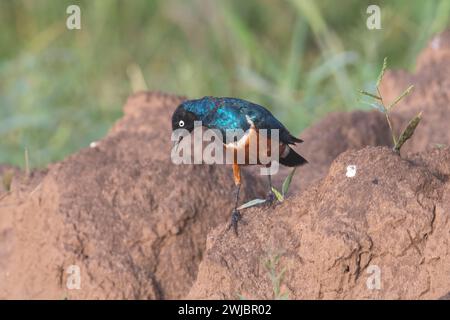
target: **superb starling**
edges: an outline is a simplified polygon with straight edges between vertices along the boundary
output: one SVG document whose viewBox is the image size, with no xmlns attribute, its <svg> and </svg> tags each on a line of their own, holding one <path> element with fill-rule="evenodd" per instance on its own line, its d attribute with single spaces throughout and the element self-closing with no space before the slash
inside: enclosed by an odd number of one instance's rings
<svg viewBox="0 0 450 320">
<path fill-rule="evenodd" d="M 241 217 L 241 213 L 237 210 L 241 183 L 240 166 L 250 164 L 249 157 L 249 147 L 250 141 L 259 141 L 262 128 L 268 134 L 267 140 L 267 147 L 262 151 L 271 156 L 270 143 L 270 138 L 271 130 L 278 130 L 279 145 L 277 159 L 280 164 L 290 167 L 296 167 L 308 162 L 288 146 L 303 142 L 303 141 L 293 136 L 280 121 L 275 118 L 267 109 L 260 105 L 244 100 L 236 98 L 220 97 L 204 97 L 204 98 L 192 100 L 187 100 L 180 104 L 175 111 L 172 117 L 172 130 L 185 129 L 191 132 L 194 130 L 194 121 L 201 121 L 201 126 L 211 129 L 219 130 L 222 134 L 225 149 L 232 149 L 233 153 L 237 151 L 242 151 L 246 154 L 244 163 L 238 163 L 236 155 L 233 160 L 233 169 L 234 181 L 237 188 L 234 209 L 232 213 L 230 227 L 233 226 L 237 235 L 237 224 Z M 239 130 L 244 133 L 231 142 L 226 140 L 228 130 Z M 269 191 L 267 199 L 270 202 L 274 200 L 274 196 L 272 191 L 271 174 L 268 175 L 269 185 Z M 255 162 L 251 162 L 251 164 L 261 164 L 258 158 Z M 257 159 L 261 151 L 258 143 Z"/>
</svg>

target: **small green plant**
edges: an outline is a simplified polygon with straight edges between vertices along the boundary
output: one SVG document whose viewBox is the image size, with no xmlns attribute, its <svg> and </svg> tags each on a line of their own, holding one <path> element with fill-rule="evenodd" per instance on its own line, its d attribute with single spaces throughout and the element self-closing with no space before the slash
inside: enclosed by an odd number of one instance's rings
<svg viewBox="0 0 450 320">
<path fill-rule="evenodd" d="M 267 271 L 272 285 L 273 291 L 273 300 L 289 300 L 289 293 L 281 293 L 281 285 L 286 269 L 287 268 L 283 268 L 280 272 L 278 266 L 281 254 L 269 254 L 267 258 L 263 262 L 264 267 Z M 242 294 L 237 293 L 238 300 L 248 300 L 248 298 Z"/>
<path fill-rule="evenodd" d="M 271 255 L 264 261 L 264 265 L 269 275 L 272 284 L 273 290 L 273 299 L 278 300 L 287 300 L 289 297 L 288 293 L 281 293 L 281 285 L 286 269 L 287 268 L 283 268 L 280 272 L 278 266 L 281 254 L 277 254 L 275 255 Z"/>
<path fill-rule="evenodd" d="M 279 202 L 283 202 L 288 191 L 293 177 L 295 173 L 296 169 L 295 167 L 291 172 L 285 179 L 282 185 L 282 190 L 281 192 L 276 189 L 276 188 L 272 186 L 272 191 Z M 242 210 L 248 208 L 262 204 L 267 202 L 267 200 L 265 199 L 254 199 L 237 208 L 238 210 Z"/>
<path fill-rule="evenodd" d="M 361 102 L 365 103 L 385 114 L 385 116 L 391 132 L 393 143 L 393 150 L 398 153 L 405 142 L 412 137 L 416 128 L 421 120 L 422 112 L 418 114 L 412 119 L 410 121 L 404 131 L 403 131 L 398 138 L 395 133 L 390 115 L 390 112 L 393 108 L 396 105 L 405 97 L 411 92 L 414 86 L 412 84 L 390 104 L 386 104 L 380 92 L 379 87 L 382 79 L 385 73 L 387 66 L 387 58 L 384 58 L 383 65 L 380 73 L 377 80 L 376 85 L 376 93 L 371 93 L 361 90 L 360 93 L 370 98 L 373 101 L 367 101 L 361 100 Z"/>
<path fill-rule="evenodd" d="M 296 167 L 294 167 L 294 168 L 288 176 L 287 176 L 282 185 L 282 189 L 281 192 L 279 191 L 274 187 L 272 187 L 272 191 L 279 202 L 283 202 L 288 191 L 294 175 L 296 170 Z"/>
<path fill-rule="evenodd" d="M 5 172 L 2 177 L 2 183 L 4 187 L 5 190 L 9 192 L 11 189 L 12 180 L 14 175 L 14 172 L 11 170 L 9 170 Z"/>
</svg>

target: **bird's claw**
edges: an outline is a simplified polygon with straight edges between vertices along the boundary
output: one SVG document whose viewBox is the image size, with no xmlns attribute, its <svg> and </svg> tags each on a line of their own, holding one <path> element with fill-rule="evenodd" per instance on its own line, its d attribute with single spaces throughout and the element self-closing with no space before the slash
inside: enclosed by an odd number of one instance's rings
<svg viewBox="0 0 450 320">
<path fill-rule="evenodd" d="M 246 224 L 243 220 L 242 222 L 242 216 L 240 212 L 236 209 L 234 209 L 231 216 L 231 220 L 227 230 L 231 230 L 232 226 L 237 237 L 238 235 L 238 222 L 241 221 L 241 223 L 245 225 Z"/>
</svg>

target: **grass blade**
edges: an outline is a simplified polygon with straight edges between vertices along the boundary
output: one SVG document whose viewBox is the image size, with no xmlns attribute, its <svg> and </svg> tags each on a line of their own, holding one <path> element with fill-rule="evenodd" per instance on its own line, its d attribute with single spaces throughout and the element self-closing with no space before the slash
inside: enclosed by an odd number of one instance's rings
<svg viewBox="0 0 450 320">
<path fill-rule="evenodd" d="M 283 183 L 282 188 L 282 193 L 283 197 L 287 194 L 290 185 L 294 174 L 295 174 L 296 168 L 296 166 L 286 178 Z"/>
<path fill-rule="evenodd" d="M 410 85 L 399 97 L 397 97 L 395 101 L 388 106 L 388 110 L 389 110 L 394 106 L 401 100 L 411 92 L 414 87 L 414 85 Z"/>
<path fill-rule="evenodd" d="M 361 92 L 359 93 L 373 98 L 381 101 L 382 100 L 381 97 L 377 96 L 379 95 L 372 94 L 368 92 L 362 90 L 358 91 Z"/>
<path fill-rule="evenodd" d="M 15 173 L 11 170 L 9 170 L 4 173 L 2 179 L 2 183 L 4 188 L 8 193 L 11 189 L 11 186 L 14 174 Z"/>
<path fill-rule="evenodd" d="M 24 152 L 25 166 L 25 172 L 27 177 L 29 177 L 30 173 L 29 155 L 28 149 L 29 148 L 25 148 Z"/>
<path fill-rule="evenodd" d="M 378 88 L 384 75 L 385 71 L 387 67 L 387 57 L 385 57 L 383 61 L 383 65 L 381 71 L 379 75 L 376 83 L 376 87 Z"/>
<path fill-rule="evenodd" d="M 255 206 L 265 203 L 267 201 L 264 199 L 254 199 L 244 204 L 237 208 L 237 210 L 241 210 Z"/>
</svg>

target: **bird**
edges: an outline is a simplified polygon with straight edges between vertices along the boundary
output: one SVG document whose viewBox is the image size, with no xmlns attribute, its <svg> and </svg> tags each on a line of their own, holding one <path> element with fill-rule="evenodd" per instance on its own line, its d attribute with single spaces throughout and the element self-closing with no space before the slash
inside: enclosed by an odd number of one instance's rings
<svg viewBox="0 0 450 320">
<path fill-rule="evenodd" d="M 240 165 L 260 164 L 259 151 L 268 156 L 275 156 L 280 164 L 289 167 L 296 167 L 307 163 L 306 159 L 293 150 L 290 146 L 304 141 L 293 136 L 283 124 L 266 108 L 258 104 L 239 98 L 206 96 L 199 99 L 186 100 L 177 106 L 172 116 L 172 131 L 179 129 L 186 129 L 190 134 L 194 129 L 196 121 L 200 121 L 203 127 L 219 131 L 222 135 L 224 148 L 234 153 L 233 162 L 233 176 L 236 189 L 236 193 L 229 230 L 232 226 L 238 235 L 237 226 L 242 217 L 238 209 L 239 195 L 241 188 L 241 182 Z M 279 146 L 277 155 L 272 155 L 270 145 L 271 139 L 270 130 L 278 130 Z M 250 151 L 249 146 L 251 141 L 259 141 L 261 132 L 267 132 L 266 146 L 257 144 L 257 153 Z M 266 200 L 271 204 L 275 199 L 272 189 L 271 175 L 268 173 L 269 190 Z M 234 137 L 234 141 L 226 141 L 228 131 L 238 131 L 242 133 Z M 245 155 L 244 163 L 238 163 L 236 155 L 237 151 L 242 151 Z M 180 136 L 178 143 L 184 138 Z"/>
</svg>

